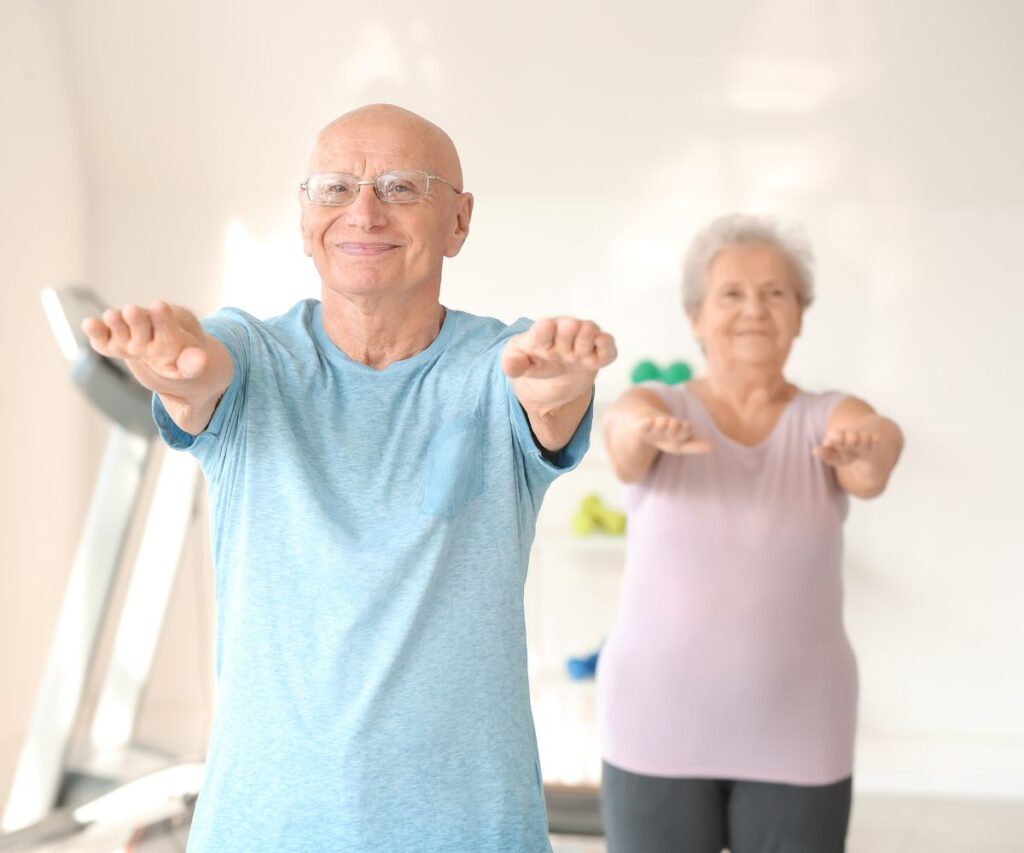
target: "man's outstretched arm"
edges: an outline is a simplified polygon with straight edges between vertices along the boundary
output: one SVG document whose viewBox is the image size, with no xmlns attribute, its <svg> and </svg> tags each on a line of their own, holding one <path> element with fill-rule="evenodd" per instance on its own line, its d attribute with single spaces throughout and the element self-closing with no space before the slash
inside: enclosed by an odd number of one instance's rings
<svg viewBox="0 0 1024 853">
<path fill-rule="evenodd" d="M 557 452 L 567 445 L 576 431 L 591 402 L 594 381 L 598 371 L 612 362 L 617 354 L 613 337 L 602 331 L 595 323 L 571 318 L 537 320 L 528 330 L 513 337 L 506 343 L 502 356 L 502 368 L 511 381 L 514 392 L 527 415 L 535 437 L 540 445 L 549 452 Z"/>
<path fill-rule="evenodd" d="M 122 359 L 141 385 L 157 393 L 175 424 L 187 433 L 198 435 L 207 427 L 221 397 L 233 378 L 234 368 L 230 355 L 222 343 L 204 332 L 197 318 L 187 309 L 158 301 L 148 309 L 129 304 L 120 310 L 110 308 L 100 317 L 87 318 L 81 325 L 95 351 L 107 357 Z"/>
</svg>

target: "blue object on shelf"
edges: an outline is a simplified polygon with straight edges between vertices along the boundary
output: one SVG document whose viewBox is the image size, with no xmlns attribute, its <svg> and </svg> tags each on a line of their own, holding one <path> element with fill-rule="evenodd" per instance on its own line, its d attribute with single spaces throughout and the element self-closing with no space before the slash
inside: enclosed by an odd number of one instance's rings
<svg viewBox="0 0 1024 853">
<path fill-rule="evenodd" d="M 567 662 L 567 671 L 570 678 L 576 680 L 585 680 L 595 677 L 599 655 L 599 651 L 595 651 L 593 654 L 583 657 L 570 657 Z"/>
</svg>

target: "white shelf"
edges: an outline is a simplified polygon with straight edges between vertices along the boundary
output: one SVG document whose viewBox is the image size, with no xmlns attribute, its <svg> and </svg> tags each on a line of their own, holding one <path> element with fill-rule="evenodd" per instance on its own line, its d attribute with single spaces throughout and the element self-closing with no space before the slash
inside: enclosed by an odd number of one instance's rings
<svg viewBox="0 0 1024 853">
<path fill-rule="evenodd" d="M 536 535 L 535 546 L 550 547 L 586 552 L 600 552 L 624 555 L 626 546 L 626 537 L 603 534 L 595 534 L 587 536 L 581 536 L 570 532 L 560 531 L 545 531 L 539 530 Z"/>
<path fill-rule="evenodd" d="M 571 680 L 564 671 L 544 670 L 530 676 L 531 698 L 545 783 L 572 785 L 598 785 L 600 780 L 601 757 L 597 728 L 596 701 L 596 682 L 592 679 L 579 681 Z"/>
</svg>

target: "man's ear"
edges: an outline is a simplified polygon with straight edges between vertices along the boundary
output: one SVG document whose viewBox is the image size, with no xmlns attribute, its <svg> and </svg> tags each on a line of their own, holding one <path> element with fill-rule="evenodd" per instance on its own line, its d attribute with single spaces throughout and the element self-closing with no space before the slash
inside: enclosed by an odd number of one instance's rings
<svg viewBox="0 0 1024 853">
<path fill-rule="evenodd" d="M 301 189 L 298 196 L 301 210 L 300 217 L 300 233 L 302 238 L 304 254 L 308 257 L 312 257 L 312 252 L 311 237 L 307 223 L 307 215 L 308 205 L 305 200 L 303 191 Z"/>
<path fill-rule="evenodd" d="M 474 199 L 471 193 L 465 192 L 459 195 L 453 227 L 447 239 L 444 253 L 446 257 L 453 257 L 457 255 L 468 236 L 471 217 L 473 209 Z"/>
</svg>

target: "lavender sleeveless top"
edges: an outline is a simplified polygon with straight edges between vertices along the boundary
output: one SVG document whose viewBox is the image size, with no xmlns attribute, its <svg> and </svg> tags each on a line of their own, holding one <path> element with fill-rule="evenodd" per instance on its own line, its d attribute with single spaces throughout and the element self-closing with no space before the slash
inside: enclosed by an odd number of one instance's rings
<svg viewBox="0 0 1024 853">
<path fill-rule="evenodd" d="M 645 775 L 756 780 L 808 785 L 832 783 L 851 775 L 858 685 L 855 660 L 844 629 L 842 610 L 842 528 L 848 504 L 830 469 L 811 454 L 824 435 L 831 409 L 847 395 L 797 393 L 768 437 L 755 447 L 745 446 L 720 433 L 701 402 L 684 388 L 651 383 L 675 416 L 690 421 L 697 436 L 713 441 L 714 449 L 706 455 L 659 456 L 644 479 L 626 491 L 629 517 L 627 555 L 618 622 L 602 650 L 598 671 L 598 707 L 604 759 L 620 768 Z"/>
</svg>

